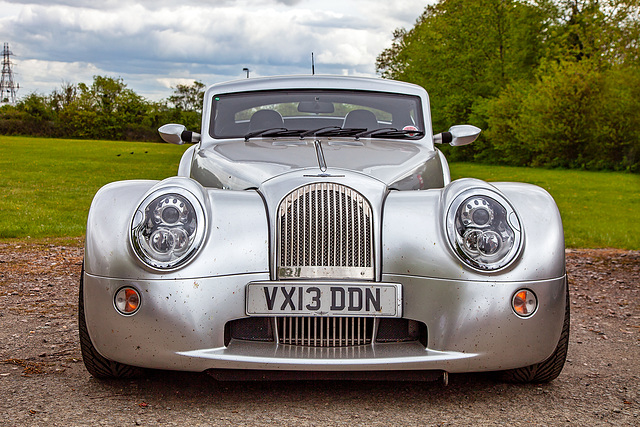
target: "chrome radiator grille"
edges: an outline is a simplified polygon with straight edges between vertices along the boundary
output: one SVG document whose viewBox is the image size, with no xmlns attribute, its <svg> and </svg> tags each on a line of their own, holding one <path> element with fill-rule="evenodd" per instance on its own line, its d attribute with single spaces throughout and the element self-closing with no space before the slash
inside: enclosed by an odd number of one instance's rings
<svg viewBox="0 0 640 427">
<path fill-rule="evenodd" d="M 282 279 L 313 278 L 332 278 L 374 280 L 373 255 L 373 229 L 372 210 L 370 204 L 361 194 L 346 186 L 330 183 L 317 183 L 302 187 L 288 194 L 281 202 L 278 211 L 279 238 L 278 247 L 278 277 Z"/>
<path fill-rule="evenodd" d="M 347 347 L 370 344 L 372 339 L 374 318 L 354 317 L 280 317 L 276 319 L 279 343 L 309 347 Z"/>
</svg>

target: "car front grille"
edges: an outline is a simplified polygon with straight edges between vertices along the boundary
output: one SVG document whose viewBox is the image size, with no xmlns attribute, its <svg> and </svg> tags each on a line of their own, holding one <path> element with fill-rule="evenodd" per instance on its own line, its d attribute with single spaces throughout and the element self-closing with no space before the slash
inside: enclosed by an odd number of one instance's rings
<svg viewBox="0 0 640 427">
<path fill-rule="evenodd" d="M 380 318 L 376 319 L 369 317 L 314 317 L 251 317 L 233 320 L 225 324 L 225 347 L 233 340 L 261 342 L 274 342 L 276 330 L 279 344 L 285 344 L 300 348 L 327 348 L 346 349 L 371 344 L 374 336 L 377 343 L 397 343 L 419 341 L 426 347 L 427 343 L 427 329 L 425 324 L 414 320 L 399 318 Z"/>
<path fill-rule="evenodd" d="M 370 344 L 372 339 L 374 318 L 354 317 L 281 317 L 276 319 L 278 331 L 279 343 L 311 347 L 347 347 Z"/>
<path fill-rule="evenodd" d="M 323 278 L 374 280 L 373 258 L 373 222 L 371 205 L 362 195 L 349 187 L 332 183 L 315 183 L 297 189 L 290 193 L 281 201 L 278 211 L 278 279 Z"/>
</svg>

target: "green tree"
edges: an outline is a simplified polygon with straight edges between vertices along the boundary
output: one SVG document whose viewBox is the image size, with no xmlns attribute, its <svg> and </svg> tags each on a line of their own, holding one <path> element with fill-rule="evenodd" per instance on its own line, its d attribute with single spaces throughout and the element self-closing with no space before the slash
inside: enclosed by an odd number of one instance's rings
<svg viewBox="0 0 640 427">
<path fill-rule="evenodd" d="M 438 130 L 446 129 L 449 125 L 468 122 L 475 109 L 481 109 L 482 99 L 496 96 L 505 85 L 514 80 L 531 78 L 542 54 L 542 43 L 547 21 L 544 9 L 535 7 L 527 3 L 510 0 L 442 0 L 434 5 L 427 7 L 411 30 L 400 29 L 395 31 L 392 46 L 377 57 L 376 67 L 383 77 L 397 79 L 418 84 L 426 88 L 431 98 L 434 126 Z"/>
<path fill-rule="evenodd" d="M 201 81 L 195 81 L 190 85 L 186 85 L 178 84 L 174 90 L 173 94 L 168 98 L 168 102 L 173 105 L 177 112 L 176 121 L 184 125 L 189 129 L 199 131 L 201 126 L 201 117 L 205 91 L 206 87 Z"/>
<path fill-rule="evenodd" d="M 636 113 L 640 105 L 640 67 L 638 51 L 638 1 L 596 0 L 567 0 L 558 3 L 558 13 L 549 31 L 550 35 L 546 42 L 547 57 L 536 71 L 536 79 L 522 84 L 511 84 L 497 97 L 488 101 L 486 110 L 488 128 L 485 136 L 491 143 L 492 148 L 499 154 L 496 158 L 509 163 L 595 169 L 606 169 L 640 171 L 640 116 Z"/>
<path fill-rule="evenodd" d="M 83 83 L 78 83 L 78 96 L 61 110 L 61 118 L 70 125 L 74 136 L 85 138 L 108 139 L 125 139 L 129 129 L 137 127 L 143 122 L 147 111 L 148 105 L 144 99 L 128 88 L 121 78 L 116 78 L 100 76 L 95 76 L 91 87 Z"/>
<path fill-rule="evenodd" d="M 77 100 L 78 93 L 78 89 L 76 85 L 66 82 L 64 82 L 61 86 L 60 90 L 54 89 L 50 96 L 50 105 L 54 111 L 59 112 L 64 109 L 68 107 Z"/>
<path fill-rule="evenodd" d="M 427 7 L 411 30 L 395 30 L 392 46 L 377 57 L 377 68 L 382 76 L 416 83 L 426 88 L 430 95 L 435 131 L 445 130 L 449 125 L 469 122 L 486 130 L 474 145 L 452 149 L 443 146 L 453 160 L 479 160 L 488 162 L 585 168 L 602 168 L 640 171 L 638 160 L 640 149 L 639 119 L 640 95 L 638 88 L 640 80 L 640 0 L 441 0 Z"/>
<path fill-rule="evenodd" d="M 640 2 L 636 0 L 560 0 L 557 4 L 557 12 L 552 29 L 553 36 L 550 40 L 548 57 L 560 60 L 590 60 L 595 67 L 604 68 L 622 64 L 637 64 L 640 59 L 638 48 L 638 40 L 640 40 Z"/>
<path fill-rule="evenodd" d="M 506 163 L 537 166 L 624 170 L 635 172 L 640 171 L 640 115 L 636 114 L 640 102 L 640 68 L 614 68 L 607 70 L 597 70 L 587 61 L 571 61 L 567 62 L 552 62 L 540 68 L 538 79 L 531 85 L 511 85 L 502 92 L 500 96 L 490 101 L 487 108 L 489 128 L 486 135 L 500 154 L 499 158 Z"/>
<path fill-rule="evenodd" d="M 34 120 L 39 121 L 53 120 L 55 113 L 50 107 L 47 97 L 34 92 L 20 100 L 16 107 L 19 111 L 23 111 Z"/>
<path fill-rule="evenodd" d="M 169 102 L 175 106 L 175 108 L 185 111 L 192 111 L 201 112 L 204 98 L 205 86 L 201 81 L 194 81 L 193 84 L 189 85 L 178 84 L 174 90 L 174 93 L 168 99 Z"/>
<path fill-rule="evenodd" d="M 54 135 L 58 132 L 56 131 L 57 113 L 50 108 L 48 97 L 34 92 L 19 100 L 15 107 L 8 105 L 3 106 L 0 110 L 0 134 L 25 134 L 37 136 L 45 136 Z"/>
<path fill-rule="evenodd" d="M 163 124 L 174 122 L 185 124 L 189 129 L 196 130 L 200 128 L 202 102 L 204 95 L 204 84 L 195 81 L 193 85 L 179 85 L 170 99 L 157 102 L 150 102 L 129 89 L 122 79 L 105 76 L 94 76 L 91 85 L 83 83 L 73 84 L 65 82 L 48 96 L 33 93 L 20 100 L 16 107 L 8 105 L 0 107 L 0 134 L 10 134 L 99 139 L 118 139 L 159 141 L 157 128 Z"/>
</svg>

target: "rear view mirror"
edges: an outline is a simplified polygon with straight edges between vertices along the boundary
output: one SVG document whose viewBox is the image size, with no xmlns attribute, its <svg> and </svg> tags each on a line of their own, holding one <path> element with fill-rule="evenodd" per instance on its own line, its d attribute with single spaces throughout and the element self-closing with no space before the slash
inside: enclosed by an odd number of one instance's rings
<svg viewBox="0 0 640 427">
<path fill-rule="evenodd" d="M 298 105 L 298 112 L 309 113 L 317 113 L 315 114 L 324 113 L 334 113 L 334 108 L 333 103 L 329 102 L 315 101 L 301 101 Z"/>
</svg>

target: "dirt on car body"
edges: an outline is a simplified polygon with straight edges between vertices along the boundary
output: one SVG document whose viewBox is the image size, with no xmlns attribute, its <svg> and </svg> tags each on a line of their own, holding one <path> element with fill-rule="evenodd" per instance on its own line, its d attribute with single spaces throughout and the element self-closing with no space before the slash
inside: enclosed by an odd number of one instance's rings
<svg viewBox="0 0 640 427">
<path fill-rule="evenodd" d="M 438 382 L 321 381 L 217 382 L 205 374 L 173 372 L 152 372 L 144 378 L 122 381 L 100 381 L 92 378 L 83 366 L 78 339 L 77 314 L 78 281 L 83 257 L 82 242 L 0 242 L 0 424 L 11 426 L 36 425 L 288 425 L 440 425 L 466 424 L 557 425 L 639 425 L 640 419 L 640 251 L 605 250 L 566 250 L 571 296 L 571 329 L 568 359 L 561 376 L 547 385 L 498 383 L 490 374 L 450 375 L 447 388 Z"/>
</svg>

